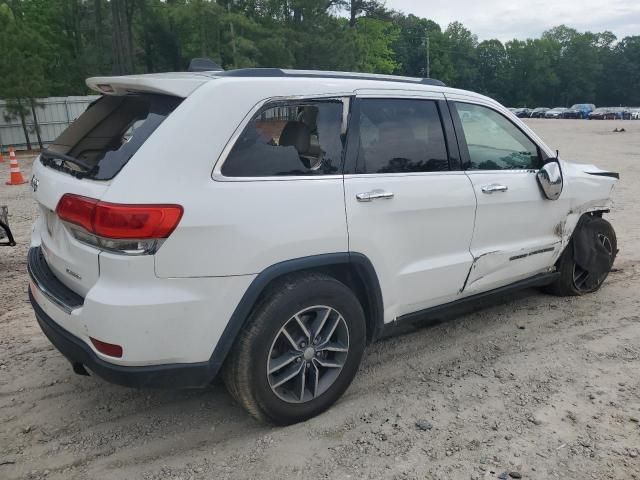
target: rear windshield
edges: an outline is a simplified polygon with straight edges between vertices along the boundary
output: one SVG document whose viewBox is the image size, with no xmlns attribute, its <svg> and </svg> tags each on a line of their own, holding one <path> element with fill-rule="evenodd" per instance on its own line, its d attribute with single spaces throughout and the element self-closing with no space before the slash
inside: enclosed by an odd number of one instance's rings
<svg viewBox="0 0 640 480">
<path fill-rule="evenodd" d="M 80 178 L 89 178 L 97 180 L 110 180 L 118 173 L 141 146 L 172 111 L 181 103 L 182 99 L 177 97 L 151 94 L 138 94 L 123 96 L 103 96 L 89 106 L 85 112 L 62 133 L 41 155 L 42 163 L 53 168 L 64 171 Z"/>
</svg>

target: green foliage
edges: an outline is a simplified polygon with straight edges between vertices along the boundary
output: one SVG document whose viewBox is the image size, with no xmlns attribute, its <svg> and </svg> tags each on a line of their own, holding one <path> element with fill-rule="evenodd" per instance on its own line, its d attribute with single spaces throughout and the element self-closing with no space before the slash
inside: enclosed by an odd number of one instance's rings
<svg viewBox="0 0 640 480">
<path fill-rule="evenodd" d="M 4 73 L 0 78 L 0 98 L 9 99 L 12 115 L 30 116 L 31 99 L 41 96 L 87 94 L 84 80 L 87 76 L 184 70 L 192 57 L 210 57 L 225 68 L 270 67 L 357 71 L 440 78 L 449 85 L 481 92 L 512 106 L 555 106 L 583 103 L 640 105 L 640 35 L 619 40 L 610 32 L 583 33 L 562 25 L 547 31 L 538 39 L 514 40 L 504 43 L 490 39 L 480 42 L 473 33 L 457 21 L 443 29 L 434 21 L 388 10 L 382 0 L 0 0 L 0 57 L 3 61 Z"/>
<path fill-rule="evenodd" d="M 353 50 L 353 70 L 363 72 L 367 72 L 387 74 L 393 73 L 398 65 L 394 60 L 391 46 L 398 36 L 398 27 L 392 23 L 366 17 L 358 19 L 355 26 L 352 30 L 352 41 L 350 46 Z"/>
</svg>

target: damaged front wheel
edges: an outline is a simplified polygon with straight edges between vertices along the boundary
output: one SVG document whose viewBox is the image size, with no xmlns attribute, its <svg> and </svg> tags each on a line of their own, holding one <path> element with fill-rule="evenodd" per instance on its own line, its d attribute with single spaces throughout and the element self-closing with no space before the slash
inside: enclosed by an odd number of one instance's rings
<svg viewBox="0 0 640 480">
<path fill-rule="evenodd" d="M 609 222 L 600 217 L 589 215 L 584 215 L 579 222 L 570 243 L 559 259 L 557 267 L 560 274 L 559 279 L 544 289 L 549 293 L 560 296 L 577 296 L 596 291 L 602 286 L 612 267 L 617 253 L 617 241 L 615 231 Z"/>
</svg>

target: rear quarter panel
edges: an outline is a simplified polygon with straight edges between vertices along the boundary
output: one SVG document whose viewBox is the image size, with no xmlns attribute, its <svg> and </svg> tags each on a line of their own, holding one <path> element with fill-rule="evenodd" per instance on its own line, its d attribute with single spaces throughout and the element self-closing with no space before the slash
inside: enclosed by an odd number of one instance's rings
<svg viewBox="0 0 640 480">
<path fill-rule="evenodd" d="M 184 215 L 178 227 L 155 255 L 155 270 L 158 277 L 209 277 L 253 274 L 283 260 L 325 253 L 346 252 L 348 245 L 342 177 L 335 176 L 304 180 L 289 177 L 285 180 L 263 181 L 217 181 L 212 178 L 212 171 L 224 148 L 257 104 L 268 98 L 294 94 L 312 96 L 323 93 L 311 82 L 301 82 L 299 86 L 282 85 L 278 79 L 248 88 L 249 80 L 212 80 L 192 94 L 156 131 L 114 180 L 103 200 L 124 203 L 175 203 L 184 206 Z"/>
</svg>

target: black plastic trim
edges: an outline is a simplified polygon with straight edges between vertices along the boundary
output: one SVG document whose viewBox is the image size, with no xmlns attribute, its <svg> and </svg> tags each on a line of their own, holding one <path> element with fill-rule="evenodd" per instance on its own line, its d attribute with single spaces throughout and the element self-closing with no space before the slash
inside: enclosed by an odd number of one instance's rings
<svg viewBox="0 0 640 480">
<path fill-rule="evenodd" d="M 238 335 L 245 324 L 256 302 L 261 294 L 270 283 L 277 278 L 287 274 L 323 267 L 348 264 L 352 265 L 365 276 L 366 285 L 370 300 L 373 315 L 372 322 L 373 327 L 372 338 L 376 338 L 383 325 L 383 301 L 379 282 L 373 266 L 367 257 L 361 254 L 352 252 L 324 254 L 290 260 L 275 264 L 261 272 L 252 282 L 243 296 L 231 317 L 213 352 L 209 362 L 213 371 L 217 373 L 226 358 Z"/>
<path fill-rule="evenodd" d="M 47 263 L 42 251 L 41 246 L 30 248 L 27 258 L 27 270 L 32 280 L 40 291 L 48 298 L 62 308 L 68 313 L 74 309 L 81 307 L 84 303 L 84 298 L 69 288 L 60 281 L 51 270 Z"/>
<path fill-rule="evenodd" d="M 466 311 L 470 307 L 476 305 L 482 300 L 492 297 L 508 293 L 526 288 L 544 286 L 549 284 L 559 277 L 560 272 L 551 272 L 541 274 L 498 288 L 477 294 L 444 304 L 425 309 L 398 317 L 396 321 L 385 325 L 379 337 L 385 337 L 393 335 L 401 330 L 404 325 L 418 323 L 422 324 L 427 323 L 438 323 Z"/>
<path fill-rule="evenodd" d="M 168 388 L 184 388 L 203 387 L 212 382 L 222 366 L 231 348 L 259 297 L 270 282 L 283 275 L 310 269 L 340 265 L 351 265 L 364 280 L 369 300 L 369 309 L 371 316 L 372 338 L 376 338 L 383 325 L 383 302 L 380 286 L 373 266 L 366 256 L 358 253 L 343 252 L 306 257 L 278 263 L 264 270 L 251 283 L 231 317 L 209 360 L 204 362 L 183 364 L 169 364 L 153 366 L 127 367 L 110 363 L 97 356 L 90 346 L 60 326 L 38 305 L 30 290 L 29 297 L 40 327 L 52 343 L 71 363 L 75 372 L 81 374 L 86 374 L 85 367 L 100 377 L 112 383 L 131 387 Z M 30 256 L 42 255 L 35 247 L 28 252 Z"/>
<path fill-rule="evenodd" d="M 602 176 L 614 178 L 619 179 L 621 175 L 617 172 L 584 172 L 590 175 L 598 176 Z"/>
<path fill-rule="evenodd" d="M 450 113 L 458 146 L 460 157 L 460 169 L 464 171 L 468 169 L 471 164 L 471 160 L 461 120 L 458 112 L 453 101 L 447 101 L 447 105 Z"/>
<path fill-rule="evenodd" d="M 147 388 L 169 387 L 179 388 L 203 387 L 209 384 L 215 375 L 208 362 L 135 367 L 116 365 L 99 358 L 87 344 L 56 323 L 38 304 L 29 290 L 29 297 L 35 313 L 36 318 L 43 332 L 51 342 L 71 363 L 75 372 L 81 374 L 86 374 L 85 367 L 98 376 L 110 382 L 128 387 Z"/>
<path fill-rule="evenodd" d="M 357 160 L 360 143 L 359 127 L 360 109 L 360 99 L 353 97 L 350 103 L 349 121 L 344 152 L 343 170 L 343 174 L 356 174 Z"/>
<path fill-rule="evenodd" d="M 447 102 L 443 100 L 436 101 L 437 102 L 440 113 L 442 125 L 443 127 L 447 146 L 449 161 L 449 167 L 451 171 L 459 171 L 461 168 L 461 156 L 452 116 Z"/>
<path fill-rule="evenodd" d="M 107 381 L 124 386 L 142 388 L 191 388 L 204 387 L 212 382 L 222 366 L 238 335 L 244 326 L 256 302 L 269 283 L 283 275 L 314 268 L 348 264 L 353 267 L 363 280 L 368 294 L 371 332 L 371 339 L 375 340 L 402 332 L 401 325 L 429 321 L 436 323 L 469 307 L 482 299 L 529 287 L 547 285 L 557 278 L 558 272 L 545 273 L 503 287 L 438 306 L 401 316 L 395 322 L 384 324 L 384 308 L 382 295 L 377 275 L 369 259 L 363 254 L 352 252 L 344 252 L 306 257 L 278 263 L 261 272 L 253 281 L 246 291 L 231 317 L 209 360 L 205 362 L 132 367 L 113 364 L 98 357 L 89 345 L 60 326 L 40 307 L 29 289 L 29 297 L 40 327 L 55 347 L 70 361 L 75 372 L 82 375 L 87 374 L 85 367 Z"/>
</svg>

